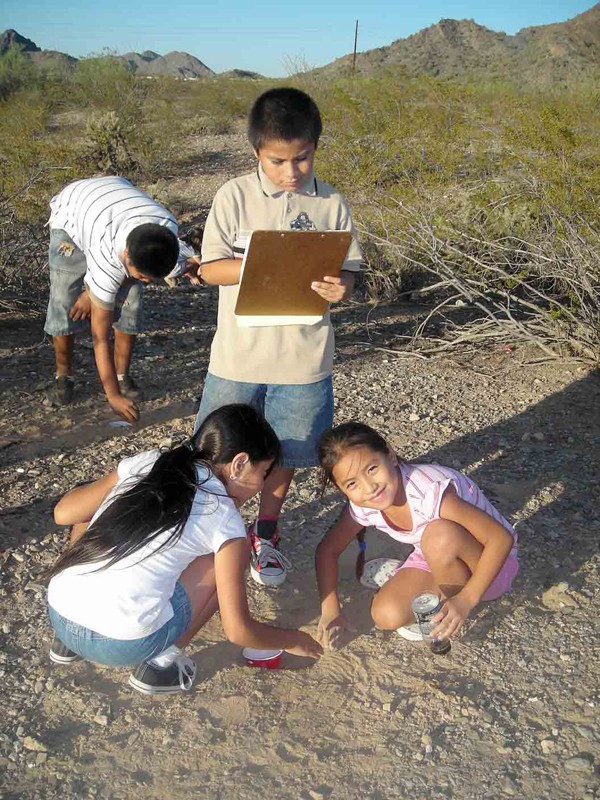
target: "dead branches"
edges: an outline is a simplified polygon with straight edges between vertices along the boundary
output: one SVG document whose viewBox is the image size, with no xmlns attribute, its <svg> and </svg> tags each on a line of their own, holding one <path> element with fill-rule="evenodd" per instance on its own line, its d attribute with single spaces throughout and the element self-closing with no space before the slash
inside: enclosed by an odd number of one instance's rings
<svg viewBox="0 0 600 800">
<path fill-rule="evenodd" d="M 549 213 L 546 237 L 533 243 L 510 237 L 492 239 L 480 233 L 452 230 L 447 227 L 442 231 L 429 219 L 398 203 L 383 209 L 378 209 L 374 219 L 386 219 L 386 225 L 362 226 L 362 233 L 402 268 L 430 275 L 435 279 L 435 304 L 415 330 L 411 345 L 430 354 L 490 342 L 508 344 L 523 342 L 535 345 L 549 359 L 571 355 L 580 360 L 594 363 L 600 361 L 600 233 L 583 220 L 570 220 L 555 212 Z M 427 336 L 434 321 L 443 327 L 444 342 L 431 348 Z"/>
</svg>

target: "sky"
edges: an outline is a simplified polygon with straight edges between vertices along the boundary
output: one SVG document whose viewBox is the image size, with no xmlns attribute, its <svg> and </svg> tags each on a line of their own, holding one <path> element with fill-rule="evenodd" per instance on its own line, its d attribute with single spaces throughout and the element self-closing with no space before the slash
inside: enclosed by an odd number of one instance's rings
<svg viewBox="0 0 600 800">
<path fill-rule="evenodd" d="M 417 3 L 406 0 L 298 0 L 284 4 L 276 1 L 220 0 L 209 2 L 183 0 L 98 0 L 94 3 L 71 0 L 55 3 L 48 0 L 0 0 L 0 31 L 11 27 L 43 49 L 57 50 L 79 57 L 100 52 L 106 48 L 118 53 L 152 50 L 162 55 L 173 50 L 185 51 L 195 56 L 216 72 L 237 68 L 255 71 L 270 77 L 283 77 L 305 68 L 322 65 L 353 51 L 355 22 L 359 21 L 358 52 L 384 46 L 399 38 L 404 38 L 444 18 L 471 19 L 491 29 L 513 34 L 522 28 L 564 21 L 592 7 L 593 0 L 436 0 L 421 0 Z"/>
</svg>

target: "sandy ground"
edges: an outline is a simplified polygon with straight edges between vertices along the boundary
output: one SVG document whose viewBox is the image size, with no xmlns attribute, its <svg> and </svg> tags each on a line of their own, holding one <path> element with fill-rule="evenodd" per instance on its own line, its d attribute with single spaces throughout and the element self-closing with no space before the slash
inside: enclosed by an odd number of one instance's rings
<svg viewBox="0 0 600 800">
<path fill-rule="evenodd" d="M 434 657 L 425 646 L 373 630 L 368 613 L 370 594 L 353 579 L 354 546 L 344 555 L 341 592 L 357 632 L 342 651 L 327 654 L 315 665 L 285 654 L 281 671 L 270 672 L 244 667 L 239 649 L 225 641 L 217 616 L 189 648 L 199 668 L 196 687 L 182 696 L 156 699 L 141 696 L 127 687 L 128 671 L 81 663 L 59 668 L 46 657 L 52 635 L 46 619 L 43 574 L 66 540 L 67 530 L 54 527 L 50 510 L 58 497 L 77 482 L 101 475 L 127 455 L 168 440 L 178 431 L 191 431 L 215 319 L 215 293 L 184 286 L 151 288 L 148 294 L 149 330 L 139 341 L 134 371 L 147 393 L 139 426 L 126 430 L 108 426 L 114 416 L 100 394 L 89 339 L 78 344 L 76 403 L 69 409 L 51 409 L 42 403 L 52 370 L 52 350 L 42 335 L 43 319 L 33 314 L 0 316 L 2 372 L 1 438 L 0 599 L 0 798 L 61 798 L 166 799 L 184 797 L 242 800 L 258 797 L 344 800 L 348 798 L 521 798 L 562 800 L 598 798 L 598 485 L 598 376 L 573 364 L 530 365 L 527 350 L 489 351 L 474 357 L 432 362 L 391 353 L 426 311 L 424 307 L 348 305 L 334 313 L 339 345 L 335 371 L 336 419 L 362 418 L 386 434 L 403 457 L 446 464 L 467 471 L 518 526 L 522 567 L 513 591 L 501 601 L 479 608 L 448 657 Z M 296 567 L 278 591 L 248 586 L 256 617 L 314 631 L 319 612 L 313 565 L 314 548 L 339 511 L 341 499 L 333 492 L 319 499 L 314 471 L 301 470 L 294 481 L 282 521 L 283 546 Z M 160 188 L 186 220 L 201 218 L 217 185 L 250 164 L 238 137 L 218 137 L 198 144 L 200 166 L 187 187 L 183 176 Z M 397 544 L 375 532 L 368 533 L 368 557 L 401 555 Z M 229 151 L 232 161 L 214 163 L 210 155 Z"/>
</svg>

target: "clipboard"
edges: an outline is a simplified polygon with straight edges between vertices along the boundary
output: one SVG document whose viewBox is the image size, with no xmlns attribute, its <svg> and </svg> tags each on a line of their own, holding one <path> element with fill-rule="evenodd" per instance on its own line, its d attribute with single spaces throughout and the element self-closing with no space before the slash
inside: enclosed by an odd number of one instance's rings
<svg viewBox="0 0 600 800">
<path fill-rule="evenodd" d="M 236 322 L 243 327 L 313 324 L 320 322 L 330 305 L 311 289 L 311 282 L 322 280 L 325 275 L 339 277 L 353 235 L 347 231 L 294 231 L 258 230 L 251 233 L 242 264 L 239 290 L 235 310 Z"/>
</svg>

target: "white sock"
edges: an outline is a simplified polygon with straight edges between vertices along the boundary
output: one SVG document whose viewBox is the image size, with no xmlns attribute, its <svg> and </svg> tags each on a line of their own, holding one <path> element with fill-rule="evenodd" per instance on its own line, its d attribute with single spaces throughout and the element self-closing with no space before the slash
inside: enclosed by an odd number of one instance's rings
<svg viewBox="0 0 600 800">
<path fill-rule="evenodd" d="M 65 377 L 70 381 L 74 381 L 74 380 L 73 376 L 70 375 L 64 376 L 56 374 L 55 376 L 55 380 L 58 380 L 59 377 Z"/>
<path fill-rule="evenodd" d="M 127 374 L 117 374 L 117 377 L 118 381 L 122 381 L 125 379 L 126 375 Z"/>
<path fill-rule="evenodd" d="M 182 652 L 182 650 L 175 645 L 171 645 L 157 656 L 149 660 L 149 663 L 160 668 L 165 668 L 171 665 Z"/>
</svg>

